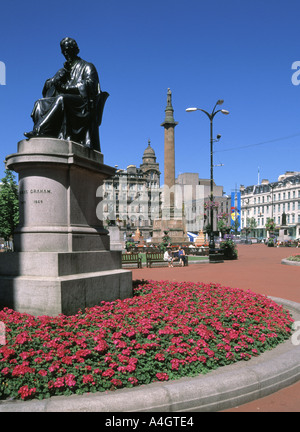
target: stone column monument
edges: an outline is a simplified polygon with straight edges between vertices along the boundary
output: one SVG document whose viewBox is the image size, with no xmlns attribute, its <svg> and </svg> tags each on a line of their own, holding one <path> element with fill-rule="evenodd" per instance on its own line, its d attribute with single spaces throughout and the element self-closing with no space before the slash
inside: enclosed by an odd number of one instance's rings
<svg viewBox="0 0 300 432">
<path fill-rule="evenodd" d="M 174 197 L 175 175 L 175 126 L 179 124 L 175 121 L 173 115 L 174 111 L 172 105 L 172 94 L 170 89 L 168 89 L 167 98 L 167 105 L 165 111 L 165 121 L 160 125 L 164 127 L 164 188 L 168 188 L 170 192 L 170 196 L 169 201 L 164 203 L 164 208 L 168 207 L 170 210 L 174 210 Z M 166 192 L 166 199 L 167 197 L 167 190 Z"/>
<path fill-rule="evenodd" d="M 35 315 L 75 314 L 80 309 L 97 305 L 102 301 L 111 301 L 132 296 L 132 279 L 131 272 L 121 268 L 121 251 L 110 251 L 110 238 L 101 221 L 101 189 L 104 179 L 113 175 L 116 169 L 103 164 L 103 156 L 100 149 L 98 130 L 100 109 L 101 115 L 107 95 L 103 95 L 99 88 L 98 78 L 93 65 L 85 62 L 77 56 L 79 50 L 75 41 L 65 38 L 61 44 L 63 53 L 67 60 L 64 66 L 64 72 L 59 71 L 53 79 L 47 80 L 45 87 L 49 87 L 43 98 L 36 102 L 32 115 L 34 122 L 34 131 L 25 134 L 28 139 L 18 142 L 18 152 L 6 157 L 6 167 L 19 173 L 20 223 L 15 233 L 15 252 L 0 254 L 0 309 L 5 307 Z M 94 112 L 98 102 L 103 96 L 102 107 L 98 105 L 98 112 Z M 51 95 L 47 94 L 51 85 Z"/>
<path fill-rule="evenodd" d="M 167 96 L 167 105 L 165 111 L 165 121 L 160 125 L 164 127 L 164 184 L 162 206 L 161 217 L 153 222 L 153 243 L 160 243 L 164 234 L 164 231 L 168 231 L 168 234 L 171 239 L 171 244 L 180 244 L 188 241 L 185 225 L 185 219 L 183 213 L 182 203 L 179 199 L 179 205 L 176 201 L 175 178 L 175 126 L 179 124 L 175 122 L 173 114 L 174 112 L 172 104 L 172 93 L 170 89 L 168 89 Z"/>
</svg>

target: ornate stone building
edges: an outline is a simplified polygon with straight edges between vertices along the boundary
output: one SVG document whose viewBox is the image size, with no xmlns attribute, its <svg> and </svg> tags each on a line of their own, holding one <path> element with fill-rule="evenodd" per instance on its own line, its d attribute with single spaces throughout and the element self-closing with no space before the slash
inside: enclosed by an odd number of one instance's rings
<svg viewBox="0 0 300 432">
<path fill-rule="evenodd" d="M 244 229 L 252 218 L 255 222 L 256 226 L 254 229 L 258 238 L 263 238 L 267 237 L 267 232 L 265 226 L 268 218 L 274 219 L 278 231 L 282 223 L 282 215 L 285 214 L 285 219 L 290 238 L 296 239 L 300 238 L 300 172 L 289 171 L 284 174 L 279 176 L 277 181 L 273 182 L 266 180 L 262 180 L 261 184 L 246 187 L 242 185 L 240 188 L 241 192 L 241 225 Z"/>
<path fill-rule="evenodd" d="M 155 152 L 149 140 L 148 145 L 143 154 L 142 163 L 139 168 L 135 165 L 130 165 L 125 169 L 118 169 L 113 177 L 105 181 L 103 187 L 103 219 L 108 224 L 117 224 L 122 232 L 121 237 L 123 238 L 130 233 L 134 234 L 138 228 L 144 240 L 152 236 L 153 219 L 159 215 L 160 195 L 160 177 L 159 164 L 156 160 Z"/>
</svg>

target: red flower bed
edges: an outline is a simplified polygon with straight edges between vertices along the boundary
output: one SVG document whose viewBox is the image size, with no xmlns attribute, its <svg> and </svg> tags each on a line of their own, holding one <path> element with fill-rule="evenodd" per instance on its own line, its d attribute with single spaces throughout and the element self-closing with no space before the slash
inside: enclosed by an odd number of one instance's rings
<svg viewBox="0 0 300 432">
<path fill-rule="evenodd" d="M 69 317 L 61 315 L 57 317 L 36 317 L 6 309 L 0 312 L 0 319 L 6 326 L 6 345 L 0 347 L 0 399 L 13 398 L 44 398 L 55 395 L 101 391 L 133 386 L 205 373 L 215 368 L 241 360 L 247 360 L 287 339 L 291 333 L 292 319 L 288 311 L 267 298 L 253 293 L 212 284 L 178 283 L 149 281 L 142 283 L 135 288 L 135 296 L 130 299 L 106 302 Z"/>
</svg>

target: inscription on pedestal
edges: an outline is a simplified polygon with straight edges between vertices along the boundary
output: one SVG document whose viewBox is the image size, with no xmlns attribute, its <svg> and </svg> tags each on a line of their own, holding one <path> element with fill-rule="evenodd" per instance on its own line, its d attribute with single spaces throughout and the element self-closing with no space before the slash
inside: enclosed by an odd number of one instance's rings
<svg viewBox="0 0 300 432">
<path fill-rule="evenodd" d="M 36 193 L 41 194 L 47 194 L 52 193 L 50 189 L 32 189 L 28 190 L 20 190 L 19 195 L 20 193 L 20 196 L 28 194 L 32 194 Z"/>
<path fill-rule="evenodd" d="M 20 190 L 19 193 L 19 201 L 21 205 L 24 205 L 26 202 L 25 198 L 36 194 L 43 195 L 51 194 L 53 192 L 49 189 L 27 189 L 25 190 Z M 34 199 L 33 202 L 35 204 L 43 204 L 43 200 L 41 199 Z"/>
</svg>

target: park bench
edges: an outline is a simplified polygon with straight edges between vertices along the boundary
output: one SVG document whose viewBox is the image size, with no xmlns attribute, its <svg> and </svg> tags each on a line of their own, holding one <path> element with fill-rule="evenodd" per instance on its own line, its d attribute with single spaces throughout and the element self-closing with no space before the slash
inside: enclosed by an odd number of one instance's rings
<svg viewBox="0 0 300 432">
<path fill-rule="evenodd" d="M 163 263 L 167 264 L 167 261 L 164 261 L 164 253 L 162 252 L 147 252 L 146 255 L 146 266 L 150 268 L 152 263 Z M 188 263 L 188 258 L 189 257 L 185 256 L 185 264 L 187 267 Z M 177 262 L 175 261 L 174 261 L 173 264 Z M 176 261 L 179 262 L 179 261 L 180 260 Z"/>
<path fill-rule="evenodd" d="M 122 253 L 122 265 L 125 264 L 137 264 L 138 268 L 142 268 L 142 259 L 139 255 L 138 253 Z"/>
</svg>

